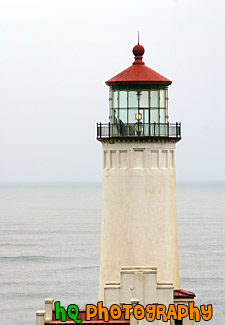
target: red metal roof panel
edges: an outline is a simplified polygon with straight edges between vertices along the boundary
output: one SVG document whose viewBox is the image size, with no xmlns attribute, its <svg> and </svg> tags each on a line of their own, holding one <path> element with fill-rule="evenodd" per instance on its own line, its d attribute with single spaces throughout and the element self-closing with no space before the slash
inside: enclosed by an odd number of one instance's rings
<svg viewBox="0 0 225 325">
<path fill-rule="evenodd" d="M 193 299 L 195 296 L 196 295 L 192 292 L 186 291 L 184 290 L 180 289 L 178 290 L 174 290 L 174 296 L 175 300 L 177 298 L 182 298 Z"/>
</svg>

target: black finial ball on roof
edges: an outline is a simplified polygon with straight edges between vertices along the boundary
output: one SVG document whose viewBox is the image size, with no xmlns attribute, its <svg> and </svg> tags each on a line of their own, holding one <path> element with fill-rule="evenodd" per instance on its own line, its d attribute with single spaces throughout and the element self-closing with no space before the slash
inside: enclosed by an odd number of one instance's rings
<svg viewBox="0 0 225 325">
<path fill-rule="evenodd" d="M 134 56 L 143 56 L 143 55 L 145 51 L 144 47 L 142 45 L 138 44 L 135 46 L 134 45 L 133 52 Z"/>
</svg>

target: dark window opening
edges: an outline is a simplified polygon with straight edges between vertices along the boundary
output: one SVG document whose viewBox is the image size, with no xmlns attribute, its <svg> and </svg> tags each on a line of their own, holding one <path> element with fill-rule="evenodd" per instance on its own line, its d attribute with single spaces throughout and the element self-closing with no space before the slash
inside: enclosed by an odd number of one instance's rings
<svg viewBox="0 0 225 325">
<path fill-rule="evenodd" d="M 175 325 L 183 325 L 183 320 L 175 320 Z"/>
</svg>

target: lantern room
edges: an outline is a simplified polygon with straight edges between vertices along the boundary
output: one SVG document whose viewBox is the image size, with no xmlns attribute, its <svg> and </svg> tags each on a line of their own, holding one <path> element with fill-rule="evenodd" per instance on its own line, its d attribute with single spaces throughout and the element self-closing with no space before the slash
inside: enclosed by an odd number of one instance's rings
<svg viewBox="0 0 225 325">
<path fill-rule="evenodd" d="M 146 137 L 159 136 L 180 138 L 180 123 L 170 124 L 168 120 L 168 86 L 173 82 L 146 66 L 142 59 L 145 51 L 143 45 L 137 44 L 133 49 L 135 60 L 131 66 L 107 81 L 106 84 L 110 87 L 109 92 L 109 124 L 98 123 L 97 130 L 97 138 L 108 137 L 134 137 L 138 136 Z"/>
<path fill-rule="evenodd" d="M 109 118 L 111 123 L 118 123 L 119 120 L 123 123 L 135 123 L 138 121 L 144 123 L 168 123 L 168 101 L 167 88 L 163 87 L 137 86 L 119 86 L 112 86 L 110 89 L 110 95 L 109 99 L 110 103 L 110 114 Z"/>
</svg>

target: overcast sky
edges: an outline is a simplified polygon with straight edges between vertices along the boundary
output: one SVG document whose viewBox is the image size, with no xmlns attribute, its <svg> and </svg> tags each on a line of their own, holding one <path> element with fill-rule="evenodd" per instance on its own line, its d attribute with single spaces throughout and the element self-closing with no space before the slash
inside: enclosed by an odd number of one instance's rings
<svg viewBox="0 0 225 325">
<path fill-rule="evenodd" d="M 0 182 L 61 181 L 101 181 L 102 159 L 101 145 L 96 139 L 96 122 L 108 122 L 108 88 L 104 82 L 133 63 L 132 47 L 137 43 L 137 32 L 140 31 L 140 42 L 145 48 L 144 62 L 150 67 L 174 82 L 169 89 L 169 112 L 170 122 L 182 122 L 182 140 L 177 144 L 176 157 L 177 180 L 187 180 L 214 181 L 225 180 L 225 100 L 225 0 L 219 0 L 112 0 L 83 1 L 67 0 L 0 0 Z"/>
</svg>

